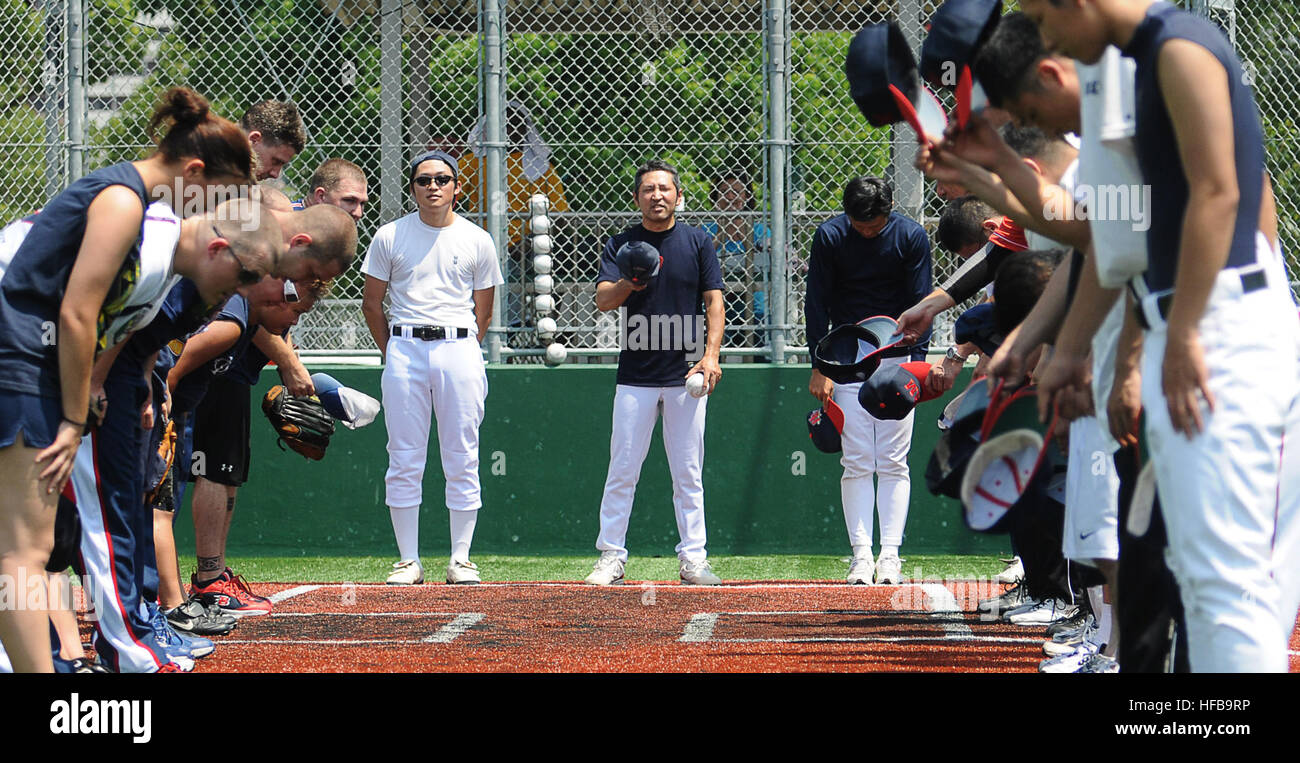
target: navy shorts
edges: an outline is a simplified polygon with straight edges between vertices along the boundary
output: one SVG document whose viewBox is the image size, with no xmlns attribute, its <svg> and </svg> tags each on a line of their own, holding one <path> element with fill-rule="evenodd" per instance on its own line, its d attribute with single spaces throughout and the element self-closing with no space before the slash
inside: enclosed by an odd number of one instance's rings
<svg viewBox="0 0 1300 763">
<path fill-rule="evenodd" d="M 0 389 L 0 448 L 9 447 L 16 442 L 18 432 L 22 432 L 24 445 L 31 448 L 44 449 L 53 443 L 62 418 L 61 402 L 56 398 Z"/>
</svg>

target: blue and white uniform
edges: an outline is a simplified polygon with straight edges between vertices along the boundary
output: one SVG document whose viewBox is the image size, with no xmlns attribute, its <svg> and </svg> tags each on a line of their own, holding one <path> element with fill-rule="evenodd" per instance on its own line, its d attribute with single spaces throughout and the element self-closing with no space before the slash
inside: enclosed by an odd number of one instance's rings
<svg viewBox="0 0 1300 763">
<path fill-rule="evenodd" d="M 853 228 L 849 216 L 842 214 L 818 226 L 810 251 L 805 312 L 809 348 L 815 348 L 831 327 L 859 322 L 869 317 L 882 315 L 895 318 L 929 294 L 933 287 L 931 244 L 921 225 L 894 211 L 878 235 L 868 240 Z M 835 385 L 832 395 L 844 413 L 841 495 L 848 536 L 856 559 L 871 559 L 875 513 L 879 512 L 881 546 L 897 549 L 903 542 L 910 499 L 910 474 L 907 462 L 913 432 L 914 410 L 901 420 L 879 420 L 869 414 L 857 400 L 862 383 Z M 913 346 L 886 352 L 882 368 L 926 358 L 929 332 Z"/>
<path fill-rule="evenodd" d="M 639 224 L 606 241 L 597 282 L 618 282 L 622 277 L 615 259 L 617 249 L 630 240 L 644 241 L 658 249 L 663 261 L 659 272 L 644 290 L 631 292 L 620 309 L 623 326 L 614 403 L 609 467 L 600 510 L 600 527 L 596 549 L 617 552 L 620 561 L 627 561 L 626 534 L 640 473 L 659 414 L 663 414 L 663 438 L 673 484 L 673 500 L 680 540 L 675 550 L 680 561 L 698 563 L 707 557 L 702 472 L 707 397 L 693 398 L 685 389 L 685 373 L 704 354 L 707 336 L 703 308 L 703 293 L 724 289 L 714 241 L 701 229 L 677 222 L 667 232 L 651 232 Z"/>
<path fill-rule="evenodd" d="M 1148 442 L 1168 530 L 1170 566 L 1178 580 L 1187 617 L 1191 667 L 1197 671 L 1232 672 L 1287 671 L 1287 645 L 1300 603 L 1297 556 L 1300 546 L 1296 501 L 1300 469 L 1294 447 L 1283 452 L 1283 441 L 1300 439 L 1300 324 L 1290 292 L 1274 260 L 1276 251 L 1258 230 L 1264 167 L 1263 136 L 1256 104 L 1231 45 L 1211 23 L 1163 2 L 1153 4 L 1123 53 L 1136 61 L 1137 159 L 1152 196 L 1151 225 L 1147 238 L 1149 261 L 1145 275 L 1131 282 L 1146 330 L 1142 368 Z M 1235 219 L 1222 221 L 1233 229 L 1229 252 L 1197 327 L 1216 407 L 1201 406 L 1203 430 L 1191 440 L 1173 429 L 1162 390 L 1162 365 L 1166 347 L 1168 306 L 1175 283 L 1189 190 L 1171 119 L 1159 86 L 1156 61 L 1165 42 L 1187 39 L 1209 51 L 1224 68 L 1230 97 L 1239 202 Z"/>
</svg>

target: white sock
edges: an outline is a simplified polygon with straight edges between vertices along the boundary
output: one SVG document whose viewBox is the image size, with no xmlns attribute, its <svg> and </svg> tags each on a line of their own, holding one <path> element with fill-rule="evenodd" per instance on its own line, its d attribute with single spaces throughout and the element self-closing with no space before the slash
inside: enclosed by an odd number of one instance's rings
<svg viewBox="0 0 1300 763">
<path fill-rule="evenodd" d="M 451 558 L 455 561 L 469 562 L 469 553 L 477 518 L 478 510 L 470 510 L 468 511 L 449 511 L 452 548 Z"/>
<path fill-rule="evenodd" d="M 882 545 L 881 557 L 898 556 L 899 546 L 897 545 Z"/>
<path fill-rule="evenodd" d="M 390 507 L 390 515 L 399 552 L 400 561 L 419 560 L 418 543 L 419 521 L 419 507 L 397 508 Z"/>
<path fill-rule="evenodd" d="M 852 545 L 854 559 L 864 558 L 869 559 L 872 557 L 872 546 L 869 544 L 865 545 Z"/>
</svg>

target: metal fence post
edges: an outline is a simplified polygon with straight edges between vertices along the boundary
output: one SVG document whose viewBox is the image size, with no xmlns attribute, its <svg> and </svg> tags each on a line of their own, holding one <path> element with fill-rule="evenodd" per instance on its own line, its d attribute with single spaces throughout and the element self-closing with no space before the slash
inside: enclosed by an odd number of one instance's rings
<svg viewBox="0 0 1300 763">
<path fill-rule="evenodd" d="M 486 205 L 486 228 L 496 245 L 498 260 L 508 281 L 500 291 L 493 305 L 492 330 L 488 334 L 488 356 L 490 362 L 500 362 L 503 339 L 503 323 L 505 296 L 510 287 L 508 262 L 507 209 L 505 186 L 504 126 L 503 121 L 505 86 L 505 0 L 482 0 L 480 8 L 484 51 L 481 78 L 484 85 L 484 128 Z"/>
<path fill-rule="evenodd" d="M 766 0 L 764 32 L 767 54 L 768 158 L 768 198 L 771 217 L 771 239 L 769 248 L 771 280 L 770 289 L 772 300 L 766 317 L 770 330 L 770 363 L 785 363 L 788 290 L 787 267 L 788 218 L 787 191 L 788 156 L 790 147 L 788 123 L 788 87 L 789 69 L 788 34 L 790 21 L 784 0 Z"/>
<path fill-rule="evenodd" d="M 913 167 L 913 163 L 917 148 L 916 140 L 911 130 L 900 123 L 893 128 L 892 168 L 895 204 L 898 211 L 918 222 L 922 222 L 924 204 L 921 173 Z M 897 19 L 908 44 L 918 57 L 923 36 L 920 0 L 898 0 Z"/>
<path fill-rule="evenodd" d="M 83 0 L 69 0 L 67 7 L 68 61 L 67 67 L 68 85 L 67 106 L 68 110 L 69 182 L 79 179 L 84 173 L 84 156 L 86 145 L 85 125 L 87 115 L 85 49 L 85 22 Z"/>
<path fill-rule="evenodd" d="M 402 196 L 406 185 L 405 164 L 401 145 L 403 133 L 403 68 L 402 45 L 402 0 L 382 0 L 379 24 L 381 53 L 380 60 L 380 202 L 383 215 L 387 222 L 396 219 L 402 211 Z"/>
</svg>

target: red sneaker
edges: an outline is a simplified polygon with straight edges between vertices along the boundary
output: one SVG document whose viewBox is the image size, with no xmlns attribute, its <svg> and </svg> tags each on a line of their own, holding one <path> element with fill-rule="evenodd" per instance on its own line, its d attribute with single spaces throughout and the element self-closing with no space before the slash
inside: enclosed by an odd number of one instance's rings
<svg viewBox="0 0 1300 763">
<path fill-rule="evenodd" d="M 191 594 L 199 599 L 206 606 L 217 606 L 224 612 L 237 617 L 250 616 L 258 616 L 268 614 L 273 608 L 270 600 L 252 593 L 241 576 L 234 575 L 228 566 L 219 577 L 203 586 L 197 584 L 196 579 L 192 576 Z"/>
</svg>

